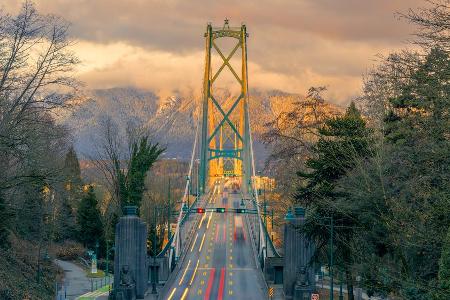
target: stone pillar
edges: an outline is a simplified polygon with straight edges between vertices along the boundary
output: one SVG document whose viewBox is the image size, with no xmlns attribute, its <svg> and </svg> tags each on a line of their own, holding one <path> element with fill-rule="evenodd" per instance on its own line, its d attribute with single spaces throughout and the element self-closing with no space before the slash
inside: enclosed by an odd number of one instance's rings
<svg viewBox="0 0 450 300">
<path fill-rule="evenodd" d="M 125 215 L 121 217 L 115 229 L 115 247 L 114 270 L 114 290 L 118 291 L 123 288 L 127 290 L 134 286 L 136 298 L 143 299 L 147 288 L 147 256 L 146 249 L 147 229 L 145 224 L 137 215 L 137 208 L 134 206 L 125 207 Z M 124 275 L 124 269 L 128 269 L 127 275 Z"/>
<path fill-rule="evenodd" d="M 314 253 L 314 246 L 299 229 L 304 223 L 304 219 L 305 213 L 304 209 L 300 207 L 295 207 L 295 214 L 293 214 L 289 211 L 286 216 L 286 222 L 284 230 L 284 258 L 283 281 L 283 286 L 286 299 L 310 299 L 312 293 L 315 287 L 315 279 L 314 268 L 311 262 L 311 259 Z"/>
</svg>

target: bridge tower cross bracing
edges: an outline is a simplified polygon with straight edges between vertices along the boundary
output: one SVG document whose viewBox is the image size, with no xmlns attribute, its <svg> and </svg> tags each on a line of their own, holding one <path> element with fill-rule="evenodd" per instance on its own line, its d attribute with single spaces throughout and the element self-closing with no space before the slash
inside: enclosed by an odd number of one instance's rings
<svg viewBox="0 0 450 300">
<path fill-rule="evenodd" d="M 203 94 L 201 108 L 202 112 L 201 125 L 200 174 L 200 192 L 204 193 L 208 185 L 212 183 L 216 177 L 227 176 L 233 176 L 240 177 L 242 181 L 242 188 L 245 193 L 250 191 L 252 169 L 251 156 L 251 145 L 248 103 L 247 43 L 248 36 L 245 24 L 238 27 L 230 27 L 226 19 L 224 26 L 219 28 L 214 27 L 208 23 L 205 35 L 205 64 L 203 84 Z M 214 92 L 213 88 L 220 74 L 228 68 L 239 85 L 240 92 L 236 99 L 227 99 L 225 103 L 220 103 Z M 231 38 L 236 40 L 236 44 L 227 57 L 217 41 L 224 38 Z M 239 76 L 229 61 L 237 54 L 240 48 L 241 54 L 241 68 Z M 213 50 L 221 57 L 221 67 L 213 71 L 211 60 Z"/>
</svg>

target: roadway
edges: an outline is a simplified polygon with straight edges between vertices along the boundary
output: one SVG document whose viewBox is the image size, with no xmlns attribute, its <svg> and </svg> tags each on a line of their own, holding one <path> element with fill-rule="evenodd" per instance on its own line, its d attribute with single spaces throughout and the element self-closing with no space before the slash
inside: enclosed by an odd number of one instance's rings
<svg viewBox="0 0 450 300">
<path fill-rule="evenodd" d="M 256 299 L 260 300 L 265 298 L 263 284 L 256 266 L 248 231 L 244 215 L 228 213 L 205 212 L 198 224 L 187 253 L 173 286 L 169 289 L 166 299 L 179 299 L 183 300 L 190 299 Z M 230 188 L 224 187 L 223 181 L 214 186 L 213 192 L 207 201 L 207 208 L 221 207 L 230 208 L 239 208 L 241 198 L 240 194 L 232 194 Z"/>
</svg>

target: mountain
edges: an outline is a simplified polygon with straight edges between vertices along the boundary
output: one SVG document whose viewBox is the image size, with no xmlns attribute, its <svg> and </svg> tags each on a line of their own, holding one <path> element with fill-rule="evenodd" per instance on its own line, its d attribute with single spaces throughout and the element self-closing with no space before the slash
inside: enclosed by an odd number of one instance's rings
<svg viewBox="0 0 450 300">
<path fill-rule="evenodd" d="M 200 100 L 192 94 L 185 94 L 177 93 L 168 97 L 162 98 L 152 91 L 128 87 L 126 88 L 116 88 L 90 91 L 87 100 L 83 101 L 76 106 L 71 116 L 66 118 L 63 122 L 72 129 L 75 146 L 79 153 L 86 158 L 93 156 L 101 138 L 102 126 L 106 119 L 113 120 L 116 129 L 120 135 L 125 136 L 127 127 L 131 125 L 145 128 L 154 140 L 167 147 L 165 157 L 172 158 L 189 159 L 199 111 L 196 107 Z M 272 91 L 250 90 L 249 107 L 251 115 L 251 124 L 254 140 L 255 155 L 259 163 L 263 162 L 268 153 L 260 140 L 261 133 L 268 129 L 264 126 L 282 111 L 288 111 L 294 102 L 303 100 L 304 96 L 278 91 Z M 225 90 L 215 90 L 216 99 L 223 105 L 225 112 L 229 109 L 234 101 L 235 97 Z"/>
</svg>

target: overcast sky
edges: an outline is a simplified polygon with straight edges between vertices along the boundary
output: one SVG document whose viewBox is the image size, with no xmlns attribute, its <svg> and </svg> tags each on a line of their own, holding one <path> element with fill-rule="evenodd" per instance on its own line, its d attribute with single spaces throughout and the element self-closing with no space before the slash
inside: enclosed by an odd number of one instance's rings
<svg viewBox="0 0 450 300">
<path fill-rule="evenodd" d="M 200 90 L 204 60 L 204 32 L 207 21 L 221 26 L 225 18 L 231 19 L 229 24 L 239 26 L 243 21 L 247 26 L 250 36 L 248 42 L 249 86 L 255 88 L 279 89 L 284 91 L 303 93 L 311 86 L 327 85 L 329 92 L 329 98 L 335 103 L 344 105 L 361 90 L 361 75 L 376 63 L 376 54 L 385 54 L 404 47 L 414 30 L 408 23 L 396 17 L 395 12 L 402 12 L 425 5 L 423 0 L 229 0 L 225 1 L 195 0 L 40 0 L 36 1 L 39 12 L 58 14 L 72 23 L 71 36 L 78 41 L 74 48 L 82 62 L 78 75 L 90 88 L 106 88 L 120 86 L 133 86 L 152 89 L 161 93 L 170 93 L 175 90 Z M 9 13 L 17 12 L 21 4 L 21 0 L 2 0 L 0 6 Z"/>
</svg>

